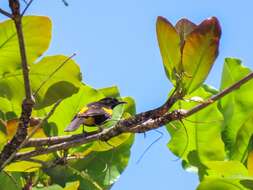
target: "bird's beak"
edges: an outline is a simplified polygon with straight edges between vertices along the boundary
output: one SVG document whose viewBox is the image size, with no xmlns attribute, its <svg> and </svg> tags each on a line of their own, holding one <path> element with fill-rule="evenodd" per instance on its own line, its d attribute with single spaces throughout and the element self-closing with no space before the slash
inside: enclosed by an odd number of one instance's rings
<svg viewBox="0 0 253 190">
<path fill-rule="evenodd" d="M 119 100 L 118 105 L 121 104 L 126 104 L 128 103 L 124 101 L 120 101 Z"/>
</svg>

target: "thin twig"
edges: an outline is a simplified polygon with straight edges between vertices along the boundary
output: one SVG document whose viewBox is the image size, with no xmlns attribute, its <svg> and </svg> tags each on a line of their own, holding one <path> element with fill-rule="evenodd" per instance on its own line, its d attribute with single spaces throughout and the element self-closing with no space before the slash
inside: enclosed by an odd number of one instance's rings
<svg viewBox="0 0 253 190">
<path fill-rule="evenodd" d="M 5 16 L 11 18 L 12 18 L 12 14 L 11 14 L 4 10 L 0 8 L 0 13 Z"/>
<path fill-rule="evenodd" d="M 206 107 L 210 104 L 220 99 L 226 95 L 239 88 L 244 84 L 246 83 L 253 78 L 253 71 L 246 76 L 240 80 L 229 87 L 226 88 L 219 93 L 215 95 L 208 100 L 203 103 L 196 106 L 187 112 L 186 115 L 187 116 L 191 115 Z"/>
<path fill-rule="evenodd" d="M 173 114 L 178 116 L 177 117 L 176 120 L 180 120 L 183 118 L 188 117 L 201 110 L 230 93 L 239 88 L 253 78 L 253 71 L 246 76 L 232 85 L 228 87 L 223 90 L 202 103 L 201 103 L 189 110 L 188 111 L 184 110 L 176 110 L 173 112 L 165 114 L 164 116 L 160 118 L 156 121 L 154 120 L 151 122 L 146 126 L 136 126 L 132 128 L 131 127 L 131 132 L 136 133 L 144 131 L 143 132 L 153 129 L 158 127 L 156 127 L 152 128 L 152 125 L 163 125 L 171 121 L 171 113 L 175 113 Z"/>
<path fill-rule="evenodd" d="M 60 136 L 49 137 L 39 138 L 30 139 L 24 147 L 36 147 L 47 146 L 51 146 L 57 144 L 59 144 L 65 142 L 65 143 L 71 141 L 75 139 L 84 138 L 91 135 L 97 134 L 97 132 L 95 131 L 93 132 L 87 132 L 85 133 L 72 135 Z"/>
<path fill-rule="evenodd" d="M 66 165 L 66 167 L 70 169 L 71 171 L 72 169 L 73 174 L 75 174 L 79 176 L 85 180 L 89 181 L 97 190 L 103 190 L 103 188 L 93 179 L 92 179 L 90 175 L 84 171 L 80 171 L 74 168 L 69 165 Z"/>
<path fill-rule="evenodd" d="M 183 118 L 188 117 L 197 112 L 203 109 L 209 105 L 220 99 L 226 95 L 239 88 L 253 78 L 253 73 L 251 73 L 234 84 L 215 95 L 204 102 L 194 107 L 188 111 L 184 110 L 175 110 L 171 112 L 165 114 L 155 119 L 147 119 L 144 123 L 134 126 L 132 122 L 135 116 L 131 117 L 131 122 L 129 123 L 127 122 L 128 118 L 118 122 L 115 126 L 105 130 L 99 133 L 86 136 L 81 136 L 74 139 L 73 137 L 66 137 L 65 140 L 71 138 L 74 140 L 67 141 L 69 142 L 64 142 L 50 146 L 50 147 L 23 153 L 18 153 L 15 158 L 15 160 L 20 160 L 44 154 L 46 154 L 65 149 L 77 146 L 98 140 L 102 140 L 106 141 L 113 137 L 117 136 L 120 134 L 128 132 L 135 133 L 141 133 L 158 128 L 172 121 L 178 120 L 182 120 Z M 130 125 L 123 125 L 128 124 Z"/>
<path fill-rule="evenodd" d="M 50 78 L 58 71 L 70 60 L 77 54 L 75 53 L 74 53 L 70 56 L 59 65 L 46 79 L 42 82 L 38 88 L 33 94 L 34 98 L 36 96 L 39 91 Z"/>
<path fill-rule="evenodd" d="M 5 171 L 2 172 L 6 175 L 7 175 L 14 184 L 18 190 L 20 188 L 17 181 L 12 175 L 12 174 Z"/>
<path fill-rule="evenodd" d="M 26 6 L 21 14 L 22 18 L 23 16 L 32 3 L 33 1 L 34 0 L 30 0 L 29 3 L 26 4 Z"/>
<path fill-rule="evenodd" d="M 66 0 L 62 0 L 62 1 L 65 6 L 69 6 L 69 4 Z"/>
<path fill-rule="evenodd" d="M 28 4 L 26 0 L 21 0 L 27 5 Z"/>
</svg>

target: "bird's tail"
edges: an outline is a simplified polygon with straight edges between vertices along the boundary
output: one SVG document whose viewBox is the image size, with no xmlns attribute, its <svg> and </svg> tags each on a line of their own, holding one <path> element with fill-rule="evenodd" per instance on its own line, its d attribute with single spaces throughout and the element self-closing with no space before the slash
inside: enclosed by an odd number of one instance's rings
<svg viewBox="0 0 253 190">
<path fill-rule="evenodd" d="M 85 118 L 75 117 L 68 126 L 69 127 L 66 127 L 64 131 L 66 132 L 70 132 L 76 130 L 82 123 L 83 125 L 84 119 Z"/>
</svg>

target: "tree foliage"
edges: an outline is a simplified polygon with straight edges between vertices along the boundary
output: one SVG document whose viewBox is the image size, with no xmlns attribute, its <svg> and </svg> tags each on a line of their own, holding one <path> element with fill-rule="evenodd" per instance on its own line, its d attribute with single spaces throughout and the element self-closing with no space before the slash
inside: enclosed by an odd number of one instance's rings
<svg viewBox="0 0 253 190">
<path fill-rule="evenodd" d="M 251 98 L 253 82 L 249 82 L 221 99 L 187 117 L 168 122 L 166 126 L 171 138 L 168 144 L 168 149 L 181 159 L 183 167 L 187 170 L 197 171 L 200 182 L 198 190 L 228 189 L 243 190 L 252 189 L 253 185 L 252 169 L 253 165 L 252 134 L 252 112 L 253 102 Z M 115 86 L 96 89 L 86 84 L 82 77 L 78 64 L 71 58 L 65 55 L 42 56 L 49 46 L 51 38 L 51 22 L 49 18 L 40 16 L 24 16 L 22 24 L 28 63 L 30 68 L 29 73 L 32 91 L 35 99 L 35 105 L 31 116 L 36 122 L 40 122 L 52 109 L 57 101 L 61 100 L 50 118 L 46 120 L 33 136 L 33 140 L 51 137 L 63 137 L 67 135 L 64 129 L 83 105 L 93 102 L 105 97 L 115 97 L 123 99 L 127 104 L 116 107 L 113 111 L 112 119 L 104 126 L 109 129 L 121 120 L 135 116 L 135 101 L 130 97 L 121 97 L 118 88 Z M 36 190 L 42 189 L 65 190 L 110 189 L 127 166 L 130 155 L 130 148 L 134 141 L 134 133 L 123 133 L 112 138 L 107 141 L 97 140 L 62 150 L 23 159 L 17 159 L 8 164 L 0 174 L 0 184 L 13 189 L 21 189 L 25 186 L 29 186 Z M 158 41 L 165 71 L 167 77 L 174 87 L 169 93 L 170 97 L 176 89 L 182 95 L 166 113 L 176 110 L 189 110 L 195 106 L 206 102 L 211 97 L 240 80 L 252 71 L 248 68 L 244 67 L 239 59 L 231 58 L 226 58 L 221 79 L 220 89 L 215 89 L 204 83 L 218 54 L 219 42 L 221 35 L 221 30 L 218 19 L 214 17 L 205 20 L 197 25 L 186 19 L 181 19 L 174 27 L 166 18 L 158 17 L 156 25 Z M 21 106 L 25 93 L 18 38 L 12 19 L 0 23 L 0 117 L 1 121 L 0 130 L 0 145 L 1 151 L 7 142 L 12 139 L 18 128 Z M 18 153 L 28 152 L 42 147 L 23 147 Z M 32 133 L 34 126 L 31 119 L 28 129 L 28 135 Z M 97 128 L 84 127 L 87 132 L 96 132 Z M 68 134 L 70 135 L 82 133 L 82 129 Z M 51 145 L 43 145 L 43 148 L 47 148 Z"/>
</svg>

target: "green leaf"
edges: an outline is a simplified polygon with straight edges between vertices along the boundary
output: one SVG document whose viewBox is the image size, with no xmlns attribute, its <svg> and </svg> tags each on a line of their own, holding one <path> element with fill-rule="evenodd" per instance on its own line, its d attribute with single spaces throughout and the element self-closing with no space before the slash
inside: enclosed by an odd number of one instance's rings
<svg viewBox="0 0 253 190">
<path fill-rule="evenodd" d="M 224 118 L 223 129 L 224 127 L 223 138 L 226 146 L 230 152 L 230 155 L 233 159 L 242 160 L 244 156 L 243 155 L 248 144 L 249 138 L 252 134 L 252 126 L 251 122 L 253 102 L 252 95 L 253 81 L 250 81 L 246 84 L 245 84 L 238 89 L 223 98 L 219 102 L 220 106 L 219 106 Z M 223 70 L 222 77 L 221 86 L 221 90 L 233 84 L 238 81 L 252 71 L 242 65 L 240 60 L 231 58 L 226 58 Z"/>
<path fill-rule="evenodd" d="M 1 187 L 8 187 L 8 190 L 20 190 L 22 189 L 21 180 L 21 175 L 17 173 L 13 174 L 4 172 L 1 172 L 0 175 L 0 181 Z"/>
<path fill-rule="evenodd" d="M 31 161 L 16 161 L 11 163 L 4 168 L 4 171 L 9 172 L 18 172 L 29 173 L 37 171 L 42 167 L 45 166 L 40 163 Z M 53 154 L 44 154 L 46 155 L 42 155 L 34 157 L 35 160 L 41 161 L 45 163 L 50 160 L 53 160 L 54 158 Z M 35 149 L 36 148 L 25 148 L 20 151 L 20 152 L 31 151 Z"/>
<path fill-rule="evenodd" d="M 48 169 L 44 171 L 52 178 L 53 182 L 63 186 L 66 182 L 78 180 L 80 181 L 80 185 L 79 189 L 82 190 L 98 190 L 96 189 L 103 190 L 110 189 L 111 185 L 117 180 L 125 168 L 127 166 L 130 154 L 130 148 L 133 142 L 133 138 L 129 138 L 125 143 L 109 151 L 103 152 L 94 152 L 87 157 L 76 161 L 72 161 L 69 166 L 59 166 L 59 165 L 54 168 Z"/>
<path fill-rule="evenodd" d="M 131 115 L 135 115 L 136 113 L 136 107 L 135 100 L 131 97 L 124 97 L 122 100 L 128 103 L 124 104 L 124 112 L 130 113 Z"/>
<path fill-rule="evenodd" d="M 8 99 L 1 97 L 0 98 L 0 110 L 4 113 L 15 111 L 17 110 L 15 109 L 13 109 L 15 105 L 12 104 Z M 19 104 L 18 106 L 16 105 L 17 108 L 21 106 Z M 20 113 L 20 111 L 17 111 L 17 113 Z"/>
<path fill-rule="evenodd" d="M 196 27 L 186 38 L 184 46 L 182 52 L 182 61 L 184 74 L 183 81 L 185 83 L 185 87 L 188 93 L 190 93 L 197 89 L 203 83 L 207 76 L 218 54 L 218 50 L 221 33 L 221 29 L 218 20 L 214 17 L 204 20 L 201 24 Z"/>
<path fill-rule="evenodd" d="M 65 188 L 63 189 L 66 190 L 79 190 L 80 182 L 78 181 L 73 182 L 67 183 Z"/>
<path fill-rule="evenodd" d="M 41 164 L 33 162 L 25 161 L 22 161 L 18 162 L 14 162 L 7 166 L 6 166 L 4 170 L 8 172 L 33 172 L 38 170 L 41 166 Z"/>
<path fill-rule="evenodd" d="M 41 56 L 48 47 L 51 39 L 51 22 L 48 17 L 38 16 L 25 16 L 22 20 L 22 29 L 23 29 L 26 52 L 28 63 L 34 62 L 37 58 Z M 1 23 L 0 24 L 0 65 L 0 74 L 4 75 L 11 73 L 17 69 L 21 68 L 21 61 L 18 40 L 14 23 L 12 20 L 8 20 Z"/>
<path fill-rule="evenodd" d="M 34 92 L 38 91 L 36 95 L 36 103 L 35 107 L 38 109 L 43 107 L 48 106 L 60 99 L 63 99 L 77 92 L 80 85 L 81 78 L 79 66 L 72 60 L 70 60 L 63 65 L 64 61 L 67 61 L 68 57 L 60 55 L 55 56 L 51 56 L 45 57 L 42 60 L 35 64 L 30 64 L 30 78 L 32 91 Z M 0 86 L 2 87 L 0 90 L 0 96 L 8 98 L 14 105 L 20 105 L 24 97 L 24 87 L 22 71 L 20 68 L 10 73 L 0 76 Z"/>
<path fill-rule="evenodd" d="M 120 94 L 119 90 L 117 86 L 110 86 L 112 87 L 108 87 L 97 89 L 97 90 L 103 94 L 104 94 L 105 97 L 114 97 L 116 98 L 120 96 Z"/>
<path fill-rule="evenodd" d="M 249 176 L 247 168 L 240 162 L 238 161 L 209 161 L 204 163 L 207 168 L 207 174 L 208 176 L 221 177 L 235 177 L 233 178 L 244 176 Z"/>
<path fill-rule="evenodd" d="M 60 186 L 55 184 L 53 185 L 52 185 L 44 187 L 33 187 L 32 190 L 65 190 Z M 75 190 L 74 188 L 73 190 Z"/>
<path fill-rule="evenodd" d="M 112 138 L 106 142 L 101 141 L 97 141 L 93 142 L 91 147 L 89 148 L 93 151 L 106 151 L 118 146 L 125 142 L 129 137 L 130 139 L 131 134 L 129 133 L 124 133 Z M 108 128 L 115 125 L 122 117 L 122 116 L 124 112 L 124 108 L 122 107 L 126 106 L 122 104 L 120 105 L 119 105 L 113 109 L 113 113 L 112 118 L 103 125 L 104 128 Z"/>
<path fill-rule="evenodd" d="M 225 154 L 224 145 L 221 138 L 221 130 L 222 116 L 219 111 L 216 103 L 215 103 L 185 119 L 181 122 L 177 121 L 171 123 L 167 125 L 167 130 L 171 133 L 171 138 L 168 144 L 169 149 L 177 156 L 194 166 L 202 167 L 201 162 L 205 161 L 214 160 L 224 160 Z M 202 97 L 204 100 L 208 98 L 213 95 L 213 89 L 211 90 L 207 86 L 203 86 L 197 90 L 192 94 L 188 97 L 185 97 L 186 99 L 191 97 L 198 96 Z M 180 103 L 175 105 L 172 109 L 184 109 L 188 110 L 193 107 L 198 103 L 194 102 L 184 101 L 180 101 Z"/>
<path fill-rule="evenodd" d="M 170 22 L 166 19 L 162 17 L 158 17 L 157 19 L 156 26 L 157 37 L 162 58 L 164 67 L 168 78 L 175 86 L 176 82 L 175 71 L 178 71 L 180 66 L 181 61 L 180 42 L 180 37 L 176 30 Z"/>
<path fill-rule="evenodd" d="M 253 180 L 252 179 L 248 180 L 250 179 L 244 179 L 246 180 L 241 180 L 240 183 L 241 184 L 245 187 L 252 190 L 253 188 Z"/>
<path fill-rule="evenodd" d="M 65 187 L 66 188 L 63 188 L 60 186 L 56 184 L 44 187 L 33 187 L 32 190 L 79 190 L 80 181 L 79 183 L 79 181 L 75 181 L 73 182 L 67 183 Z"/>
<path fill-rule="evenodd" d="M 201 182 L 197 189 L 198 190 L 251 190 L 248 188 L 246 188 L 239 183 L 241 182 L 237 179 L 217 178 L 213 178 L 209 177 L 211 178 L 207 178 Z"/>
<path fill-rule="evenodd" d="M 242 123 L 240 128 L 237 133 L 234 146 L 231 152 L 231 159 L 240 161 L 243 163 L 246 161 L 248 153 L 250 139 L 251 139 L 253 132 L 253 115 L 250 115 L 250 117 L 246 119 L 245 119 L 244 123 Z"/>
<path fill-rule="evenodd" d="M 68 57 L 61 55 L 51 56 L 45 57 L 40 61 L 32 66 L 30 72 L 32 89 L 35 91 L 40 87 L 39 91 L 36 97 L 37 102 L 36 107 L 39 108 L 44 107 L 50 105 L 60 99 L 63 99 L 70 96 L 78 91 L 80 85 L 80 81 L 82 80 L 79 66 L 72 59 L 68 60 Z M 43 83 L 42 87 L 40 85 Z"/>
</svg>

